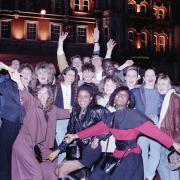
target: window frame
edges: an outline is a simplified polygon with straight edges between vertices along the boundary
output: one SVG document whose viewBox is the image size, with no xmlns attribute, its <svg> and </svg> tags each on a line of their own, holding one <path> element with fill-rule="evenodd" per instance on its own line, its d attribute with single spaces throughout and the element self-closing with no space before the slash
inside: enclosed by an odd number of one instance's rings
<svg viewBox="0 0 180 180">
<path fill-rule="evenodd" d="M 57 42 L 59 38 L 59 35 L 62 31 L 62 23 L 60 23 L 50 22 L 49 27 L 49 40 L 53 42 Z M 52 28 L 51 27 L 52 25 L 57 26 L 61 27 L 60 28 L 59 30 L 58 39 L 56 40 L 52 40 Z"/>
<path fill-rule="evenodd" d="M 88 27 L 87 25 L 77 25 L 76 28 L 76 42 L 81 43 L 87 43 Z M 79 36 L 78 38 L 79 34 L 78 31 L 79 33 L 78 28 L 85 28 L 86 30 L 86 41 L 84 42 L 79 41 Z"/>
<path fill-rule="evenodd" d="M 38 40 L 39 26 L 39 25 L 38 21 L 36 21 L 26 20 L 25 23 L 25 39 L 27 40 L 34 41 Z M 27 30 L 28 24 L 36 24 L 36 35 L 35 39 L 29 39 L 28 37 L 28 33 L 27 35 L 28 31 L 28 28 Z"/>
<path fill-rule="evenodd" d="M 12 19 L 1 19 L 0 22 L 0 38 L 3 39 L 8 39 L 12 38 Z M 2 22 L 10 22 L 10 29 L 11 27 L 10 32 L 10 37 L 2 37 Z"/>
</svg>

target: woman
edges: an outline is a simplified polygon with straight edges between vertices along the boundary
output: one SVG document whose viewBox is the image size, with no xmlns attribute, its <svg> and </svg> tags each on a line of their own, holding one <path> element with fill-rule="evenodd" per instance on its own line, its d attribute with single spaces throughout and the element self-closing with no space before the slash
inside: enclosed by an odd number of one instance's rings
<svg viewBox="0 0 180 180">
<path fill-rule="evenodd" d="M 1 114 L 2 124 L 0 128 L 0 179 L 6 180 L 10 180 L 11 178 L 11 165 L 12 147 L 15 140 L 18 134 L 20 129 L 23 122 L 24 114 L 25 114 L 24 109 L 21 105 L 19 93 L 19 91 L 16 83 L 14 82 L 7 76 L 0 84 L 0 93 L 2 96 L 3 101 L 2 105 Z M 29 85 L 32 78 L 33 69 L 31 65 L 29 64 L 22 64 L 19 69 L 19 71 L 21 74 L 21 79 L 24 86 L 27 91 L 30 91 L 31 89 Z M 0 67 L 1 68 L 6 69 L 10 68 L 2 63 L 1 62 Z"/>
<path fill-rule="evenodd" d="M 77 70 L 73 67 L 66 67 L 62 72 L 60 78 L 60 82 L 56 84 L 55 89 L 56 89 L 55 92 L 56 95 L 55 100 L 55 105 L 60 108 L 67 109 L 72 109 L 72 107 L 74 104 L 77 91 L 77 83 L 78 77 Z M 57 121 L 56 132 L 56 140 L 58 145 L 60 144 L 63 139 L 64 135 L 65 135 L 69 119 L 65 119 L 62 121 Z M 64 153 L 59 156 L 58 160 L 59 164 L 65 157 L 65 153 Z"/>
<path fill-rule="evenodd" d="M 110 100 L 110 104 L 115 106 L 116 112 L 112 113 L 112 116 L 109 116 L 106 120 L 106 124 L 102 121 L 95 125 L 87 129 L 76 134 L 70 134 L 65 137 L 67 143 L 77 138 L 83 139 L 92 136 L 103 134 L 112 133 L 116 140 L 116 148 L 113 154 L 115 158 L 117 164 L 115 169 L 111 176 L 104 172 L 102 165 L 97 166 L 90 176 L 89 180 L 101 179 L 106 180 L 115 180 L 119 179 L 132 180 L 143 180 L 144 176 L 143 175 L 143 165 L 140 146 L 136 142 L 137 138 L 141 133 L 155 139 L 160 142 L 168 148 L 169 148 L 173 145 L 176 150 L 180 152 L 180 144 L 174 142 L 174 140 L 165 134 L 161 132 L 158 128 L 154 126 L 150 120 L 146 116 L 135 109 L 130 108 L 132 107 L 130 96 L 130 90 L 126 87 L 120 87 L 115 90 L 111 96 Z"/>
<path fill-rule="evenodd" d="M 105 114 L 109 113 L 106 109 L 101 106 L 96 104 L 93 89 L 90 84 L 85 84 L 81 86 L 80 86 L 78 90 L 77 97 L 77 101 L 72 113 L 71 114 L 69 123 L 67 129 L 67 133 L 75 133 L 80 131 L 95 124 L 101 120 Z M 66 160 L 59 165 L 56 170 L 56 175 L 59 177 L 65 177 L 70 173 L 81 168 L 86 167 L 90 168 L 93 164 L 99 157 L 101 154 L 101 148 L 99 144 L 95 150 L 91 146 L 91 139 L 87 139 L 89 140 L 82 140 L 84 141 L 79 140 L 76 142 L 80 149 L 82 149 L 82 157 L 78 160 Z M 49 159 L 53 160 L 58 154 L 63 152 L 68 151 L 68 146 L 64 141 L 59 145 L 59 149 L 50 154 Z M 86 176 L 85 171 L 80 171 L 82 172 L 78 175 L 79 179 L 87 177 Z M 89 159 L 89 153 L 93 156 Z M 95 140 L 92 142 L 96 143 Z"/>
<path fill-rule="evenodd" d="M 20 96 L 23 107 L 24 106 L 26 114 L 24 120 L 24 122 L 18 135 L 13 145 L 12 156 L 12 180 L 22 180 L 26 179 L 41 180 L 49 179 L 53 180 L 57 179 L 53 172 L 53 169 L 56 165 L 55 161 L 54 163 L 47 161 L 48 157 L 51 151 L 50 149 L 54 147 L 55 130 L 56 124 L 56 119 L 61 119 L 69 117 L 69 111 L 60 109 L 55 106 L 53 106 L 54 102 L 54 95 L 52 92 L 52 87 L 49 85 L 40 85 L 36 87 L 35 91 L 35 98 L 29 93 L 25 90 L 20 78 L 20 74 L 15 71 L 12 72 L 10 72 L 11 77 L 17 84 L 20 91 Z M 38 145 L 41 151 L 42 157 L 42 163 L 39 163 L 35 156 L 34 151 L 34 145 Z"/>
</svg>

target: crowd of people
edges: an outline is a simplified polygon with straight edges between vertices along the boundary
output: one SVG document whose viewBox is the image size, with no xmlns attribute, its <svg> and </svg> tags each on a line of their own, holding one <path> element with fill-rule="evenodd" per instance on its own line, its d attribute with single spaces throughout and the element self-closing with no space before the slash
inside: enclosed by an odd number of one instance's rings
<svg viewBox="0 0 180 180">
<path fill-rule="evenodd" d="M 0 62 L 1 77 L 0 75 L 0 115 L 1 119 L 0 134 L 0 179 L 5 180 L 58 180 L 62 179 L 93 180 L 153 180 L 158 171 L 161 180 L 180 180 L 180 131 L 180 96 L 171 81 L 168 75 L 161 72 L 158 73 L 152 66 L 140 73 L 140 67 L 135 66 L 133 60 L 127 60 L 122 65 L 113 62 L 111 58 L 116 42 L 111 38 L 107 43 L 107 50 L 105 58 L 100 56 L 99 31 L 96 26 L 93 33 L 94 43 L 94 48 L 92 53 L 92 57 L 75 55 L 68 62 L 64 52 L 64 42 L 68 36 L 68 32 L 61 32 L 59 39 L 57 53 L 57 62 L 60 74 L 57 76 L 56 67 L 53 63 L 39 62 L 34 69 L 29 63 L 22 63 L 16 59 L 12 61 L 11 66 L 8 66 Z M 171 154 L 176 154 L 175 159 L 171 158 Z"/>
</svg>

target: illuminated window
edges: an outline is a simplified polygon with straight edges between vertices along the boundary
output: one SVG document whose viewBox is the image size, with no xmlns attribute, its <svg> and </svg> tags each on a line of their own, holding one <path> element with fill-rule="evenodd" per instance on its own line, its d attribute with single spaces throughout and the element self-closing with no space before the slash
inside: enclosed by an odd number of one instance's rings
<svg viewBox="0 0 180 180">
<path fill-rule="evenodd" d="M 130 49 L 134 49 L 135 41 L 135 30 L 129 30 L 128 33 L 128 45 Z"/>
<path fill-rule="evenodd" d="M 79 11 L 80 7 L 80 3 L 79 0 L 75 0 L 74 3 L 74 9 L 75 11 Z"/>
<path fill-rule="evenodd" d="M 158 40 L 158 34 L 154 34 L 153 39 L 153 43 L 154 49 L 157 53 L 159 51 Z"/>
<path fill-rule="evenodd" d="M 142 31 L 140 35 L 141 45 L 142 48 L 147 48 L 148 47 L 149 39 L 149 33 L 145 31 L 143 33 Z"/>
<path fill-rule="evenodd" d="M 164 36 L 159 36 L 159 42 L 160 52 L 165 52 L 166 48 L 166 40 Z"/>
<path fill-rule="evenodd" d="M 37 22 L 35 22 L 27 21 L 26 24 L 26 39 L 31 40 L 36 40 L 37 38 Z"/>
<path fill-rule="evenodd" d="M 2 20 L 1 19 L 0 24 L 1 36 L 0 34 L 1 38 L 11 38 L 11 20 Z"/>
<path fill-rule="evenodd" d="M 147 11 L 146 5 L 144 4 L 142 4 L 140 10 L 141 8 L 141 15 L 144 16 L 146 15 Z"/>
<path fill-rule="evenodd" d="M 164 19 L 165 17 L 165 10 L 163 9 L 159 9 L 159 17 L 158 15 L 159 19 Z"/>
<path fill-rule="evenodd" d="M 87 39 L 87 27 L 85 26 L 77 26 L 77 41 L 79 42 L 86 43 Z"/>
<path fill-rule="evenodd" d="M 83 3 L 83 10 L 86 12 L 90 11 L 89 10 L 89 1 L 88 0 L 84 0 Z"/>
<path fill-rule="evenodd" d="M 53 23 L 51 23 L 51 30 L 50 28 L 51 32 L 51 40 L 54 41 L 58 41 L 60 32 L 61 32 L 61 24 Z"/>
</svg>

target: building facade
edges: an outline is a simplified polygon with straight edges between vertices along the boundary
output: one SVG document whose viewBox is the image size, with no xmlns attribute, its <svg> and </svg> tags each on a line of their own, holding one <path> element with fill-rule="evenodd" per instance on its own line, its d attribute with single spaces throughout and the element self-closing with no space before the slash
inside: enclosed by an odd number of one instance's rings
<svg viewBox="0 0 180 180">
<path fill-rule="evenodd" d="M 17 55 L 21 54 L 29 56 L 40 56 L 49 61 L 56 61 L 56 52 L 59 33 L 63 31 L 68 31 L 69 35 L 65 45 L 66 54 L 69 57 L 75 54 L 79 54 L 83 56 L 87 55 L 91 56 L 93 45 L 93 39 L 92 35 L 94 27 L 98 25 L 101 32 L 100 43 L 103 56 L 106 50 L 106 42 L 111 38 L 115 39 L 117 44 L 113 54 L 113 59 L 122 63 L 125 59 L 130 58 L 134 60 L 136 64 L 144 67 L 149 66 L 155 66 L 162 71 L 169 73 L 176 82 L 180 81 L 180 75 L 177 70 L 180 69 L 180 59 L 179 55 L 180 47 L 180 40 L 179 35 L 180 31 L 180 27 L 176 25 L 173 15 L 173 6 L 174 0 L 12 0 L 0 0 L 0 54 L 10 54 Z M 33 58 L 28 61 L 33 63 Z"/>
</svg>

